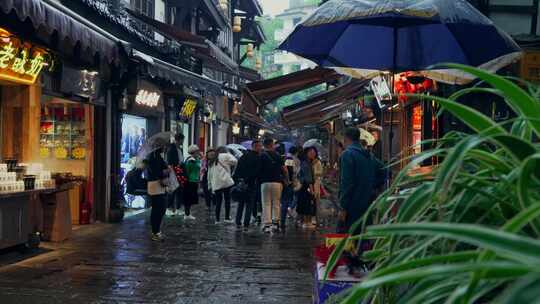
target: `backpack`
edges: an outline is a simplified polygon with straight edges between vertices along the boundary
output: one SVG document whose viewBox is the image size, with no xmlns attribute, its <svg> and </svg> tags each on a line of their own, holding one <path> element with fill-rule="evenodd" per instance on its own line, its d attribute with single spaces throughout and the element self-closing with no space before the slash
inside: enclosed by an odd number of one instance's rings
<svg viewBox="0 0 540 304">
<path fill-rule="evenodd" d="M 134 169 L 133 169 L 127 173 L 125 178 L 126 182 L 126 193 L 133 195 L 145 195 L 147 191 L 147 182 L 143 177 L 142 178 L 143 170 L 136 168 Z"/>
</svg>

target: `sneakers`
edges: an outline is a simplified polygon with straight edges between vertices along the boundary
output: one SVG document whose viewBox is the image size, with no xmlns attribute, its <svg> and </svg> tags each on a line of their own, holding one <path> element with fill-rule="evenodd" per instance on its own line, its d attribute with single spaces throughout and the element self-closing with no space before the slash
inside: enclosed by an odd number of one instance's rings
<svg viewBox="0 0 540 304">
<path fill-rule="evenodd" d="M 151 237 L 152 241 L 164 241 L 165 237 L 160 231 L 159 233 L 155 234 L 153 232 Z"/>
<path fill-rule="evenodd" d="M 173 216 L 175 215 L 175 211 L 174 213 L 171 209 L 167 209 L 166 212 L 166 216 Z"/>
<path fill-rule="evenodd" d="M 184 215 L 184 220 L 196 220 L 196 217 L 195 217 L 191 215 Z"/>
<path fill-rule="evenodd" d="M 264 227 L 263 230 L 264 233 L 268 234 L 272 233 L 272 227 L 269 225 L 268 225 Z"/>
<path fill-rule="evenodd" d="M 226 219 L 225 218 L 224 223 L 229 224 L 231 224 L 235 222 L 231 219 Z"/>
<path fill-rule="evenodd" d="M 177 210 L 176 213 L 178 216 L 185 216 L 185 212 L 181 210 Z"/>
</svg>

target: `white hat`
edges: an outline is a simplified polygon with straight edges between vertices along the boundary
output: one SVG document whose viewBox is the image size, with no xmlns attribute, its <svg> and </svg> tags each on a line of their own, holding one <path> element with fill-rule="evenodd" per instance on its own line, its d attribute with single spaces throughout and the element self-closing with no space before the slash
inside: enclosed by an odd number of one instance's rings
<svg viewBox="0 0 540 304">
<path fill-rule="evenodd" d="M 195 153 L 200 151 L 199 147 L 196 145 L 192 145 L 188 147 L 188 153 L 191 154 Z"/>
</svg>

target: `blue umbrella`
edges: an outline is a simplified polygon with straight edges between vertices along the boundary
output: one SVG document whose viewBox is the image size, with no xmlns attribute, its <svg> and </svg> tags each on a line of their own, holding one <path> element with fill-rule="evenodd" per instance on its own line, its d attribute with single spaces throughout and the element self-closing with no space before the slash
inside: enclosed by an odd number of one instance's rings
<svg viewBox="0 0 540 304">
<path fill-rule="evenodd" d="M 242 146 L 246 148 L 247 149 L 251 149 L 252 145 L 253 140 L 252 142 L 252 140 L 247 140 L 249 141 L 245 141 L 240 144 Z"/>
<path fill-rule="evenodd" d="M 483 15 L 465 0 L 330 0 L 320 7 L 297 26 L 279 48 L 296 54 L 312 61 L 323 67 L 334 68 L 338 71 L 356 77 L 371 77 L 383 71 L 395 72 L 420 71 L 430 78 L 449 83 L 466 83 L 474 78 L 470 75 L 450 70 L 431 70 L 430 66 L 443 62 L 460 63 L 495 71 L 518 59 L 521 55 L 521 50 L 511 37 L 496 27 L 493 22 Z"/>
</svg>

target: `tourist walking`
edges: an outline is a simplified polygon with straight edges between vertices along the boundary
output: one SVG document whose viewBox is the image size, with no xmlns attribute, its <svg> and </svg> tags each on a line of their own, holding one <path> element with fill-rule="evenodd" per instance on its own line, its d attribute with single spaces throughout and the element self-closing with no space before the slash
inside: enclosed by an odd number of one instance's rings
<svg viewBox="0 0 540 304">
<path fill-rule="evenodd" d="M 221 210 L 222 202 L 225 201 L 225 223 L 233 223 L 230 216 L 231 202 L 230 191 L 234 183 L 232 176 L 233 169 L 237 164 L 237 160 L 233 155 L 229 153 L 226 147 L 219 147 L 215 156 L 213 159 L 209 159 L 208 180 L 209 189 L 213 192 L 215 206 L 216 224 L 221 223 Z"/>
<path fill-rule="evenodd" d="M 288 185 L 288 172 L 284 165 L 284 160 L 275 150 L 274 139 L 268 138 L 263 141 L 264 150 L 261 154 L 261 163 L 259 176 L 261 184 L 261 198 L 263 209 L 263 232 L 268 233 L 278 231 L 280 227 L 279 222 L 280 222 L 281 196 L 284 184 Z"/>
<path fill-rule="evenodd" d="M 146 167 L 148 183 L 147 186 L 148 193 L 151 205 L 151 215 L 150 217 L 152 233 L 152 240 L 157 241 L 163 240 L 164 236 L 161 232 L 161 225 L 163 217 L 165 214 L 167 205 L 166 180 L 169 176 L 169 168 L 161 155 L 163 152 L 163 147 L 160 147 L 149 154 Z"/>
<path fill-rule="evenodd" d="M 199 147 L 196 145 L 191 145 L 188 149 L 189 156 L 186 158 L 184 166 L 186 175 L 187 177 L 187 181 L 184 192 L 184 208 L 185 212 L 184 219 L 187 220 L 193 220 L 197 219 L 191 214 L 191 206 L 198 204 L 198 190 L 200 179 L 201 166 L 200 153 Z"/>
<path fill-rule="evenodd" d="M 235 179 L 238 181 L 242 180 L 247 186 L 247 191 L 242 196 L 239 202 L 236 217 L 236 225 L 240 228 L 243 224 L 244 229 L 248 229 L 250 224 L 253 211 L 256 207 L 257 192 L 259 185 L 260 160 L 260 156 L 262 149 L 262 143 L 258 140 L 253 140 L 251 146 L 251 150 L 247 151 L 239 160 L 235 173 Z"/>
<path fill-rule="evenodd" d="M 346 149 L 342 154 L 340 160 L 340 172 L 339 203 L 341 208 L 340 215 L 340 219 L 343 223 L 342 229 L 348 231 L 354 223 L 358 221 L 364 214 L 373 200 L 376 188 L 384 184 L 385 178 L 385 171 L 381 162 L 371 155 L 360 143 L 360 131 L 356 128 L 347 128 L 344 134 L 344 145 Z"/>
<path fill-rule="evenodd" d="M 313 193 L 315 208 L 315 215 L 312 220 L 312 224 L 316 226 L 321 223 L 321 190 L 322 186 L 323 168 L 322 163 L 319 157 L 318 151 L 314 146 L 308 150 L 308 154 L 307 156 L 311 163 L 313 168 L 313 177 L 314 181 L 313 188 Z"/>
<path fill-rule="evenodd" d="M 314 197 L 315 190 L 314 186 L 315 182 L 313 167 L 313 162 L 317 157 L 317 150 L 313 147 L 307 147 L 300 155 L 300 159 L 301 163 L 298 178 L 300 185 L 300 189 L 297 193 L 297 213 L 301 220 L 302 226 L 304 228 L 314 228 L 313 219 L 316 213 L 315 196 Z"/>
<path fill-rule="evenodd" d="M 174 142 L 169 145 L 166 152 L 166 159 L 167 163 L 174 171 L 180 184 L 180 187 L 168 196 L 168 207 L 167 214 L 173 216 L 178 215 L 182 216 L 184 212 L 181 211 L 181 207 L 183 203 L 184 194 L 183 193 L 185 184 L 183 185 L 184 174 L 182 166 L 184 161 L 183 151 L 184 135 L 181 133 L 179 133 L 174 136 Z"/>
<path fill-rule="evenodd" d="M 208 177 L 208 169 L 209 159 L 215 159 L 216 155 L 216 151 L 212 148 L 209 148 L 206 153 L 205 157 L 201 163 L 201 170 L 200 174 L 201 178 L 201 185 L 203 190 L 205 202 L 207 207 L 207 211 L 210 213 L 212 210 L 213 200 L 213 194 L 209 188 Z"/>
<path fill-rule="evenodd" d="M 298 148 L 294 146 L 289 149 L 289 151 L 285 157 L 285 165 L 287 169 L 290 182 L 287 186 L 285 186 L 282 193 L 281 206 L 281 228 L 285 230 L 286 224 L 286 220 L 288 216 L 292 218 L 294 215 L 296 207 L 296 200 L 294 191 L 294 187 L 298 182 L 298 175 L 300 168 L 300 161 L 298 157 Z"/>
</svg>

